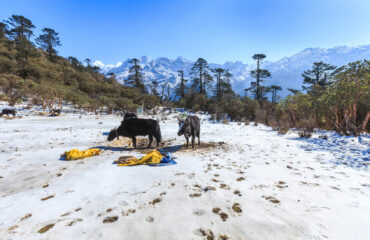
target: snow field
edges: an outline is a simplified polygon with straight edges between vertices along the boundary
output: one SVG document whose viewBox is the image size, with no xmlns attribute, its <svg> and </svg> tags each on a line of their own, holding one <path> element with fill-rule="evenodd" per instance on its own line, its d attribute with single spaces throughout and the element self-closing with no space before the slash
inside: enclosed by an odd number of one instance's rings
<svg viewBox="0 0 370 240">
<path fill-rule="evenodd" d="M 369 137 L 347 138 L 328 133 L 329 139 L 325 141 L 315 135 L 313 139 L 301 140 L 293 133 L 283 136 L 262 125 L 256 126 L 233 123 L 227 125 L 207 122 L 206 115 L 202 115 L 201 143 L 215 143 L 214 147 L 184 150 L 174 147 L 172 156 L 176 157 L 177 165 L 162 167 L 139 166 L 131 167 L 118 167 L 111 163 L 123 155 L 133 155 L 139 157 L 143 155 L 140 150 L 121 151 L 122 147 L 110 147 L 104 134 L 114 127 L 119 125 L 122 118 L 115 116 L 80 115 L 69 113 L 60 117 L 28 116 L 12 120 L 0 118 L 0 239 L 208 239 L 366 239 L 370 234 L 370 174 L 368 169 Z M 160 121 L 163 139 L 172 146 L 177 146 L 185 143 L 185 138 L 177 136 L 178 125 L 175 115 L 171 114 L 164 120 Z M 77 161 L 60 161 L 60 154 L 73 148 L 86 149 L 92 147 L 105 147 L 101 155 Z"/>
</svg>

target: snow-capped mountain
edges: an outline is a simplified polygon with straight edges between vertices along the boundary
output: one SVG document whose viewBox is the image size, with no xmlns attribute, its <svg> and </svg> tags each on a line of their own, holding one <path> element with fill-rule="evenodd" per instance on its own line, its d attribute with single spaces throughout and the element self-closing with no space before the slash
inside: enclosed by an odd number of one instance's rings
<svg viewBox="0 0 370 240">
<path fill-rule="evenodd" d="M 308 48 L 292 56 L 283 58 L 275 62 L 264 61 L 262 67 L 270 70 L 272 77 L 268 79 L 263 84 L 267 86 L 273 84 L 282 86 L 283 91 L 278 94 L 285 97 L 288 93 L 287 88 L 301 89 L 302 81 L 301 74 L 306 70 L 311 69 L 313 62 L 322 61 L 337 66 L 341 66 L 354 61 L 365 59 L 370 59 L 370 45 L 363 45 L 356 47 L 350 47 L 342 46 L 325 49 L 321 48 Z M 186 78 L 190 79 L 190 71 L 193 61 L 180 57 L 173 60 L 163 57 L 152 59 L 144 56 L 139 59 L 145 79 L 148 84 L 153 80 L 157 80 L 161 86 L 164 82 L 169 82 L 172 87 L 176 85 L 179 81 L 178 70 L 184 70 Z M 244 94 L 244 89 L 248 87 L 253 80 L 250 75 L 250 71 L 255 68 L 255 64 L 245 64 L 240 61 L 234 62 L 225 62 L 224 64 L 208 63 L 211 68 L 219 67 L 228 69 L 233 75 L 231 81 L 234 90 L 240 94 Z M 117 76 L 117 78 L 122 84 L 127 77 L 129 68 L 131 65 L 128 58 L 126 61 L 118 63 L 114 65 L 106 65 L 99 61 L 95 61 L 94 65 L 100 67 L 103 73 L 114 72 Z"/>
</svg>

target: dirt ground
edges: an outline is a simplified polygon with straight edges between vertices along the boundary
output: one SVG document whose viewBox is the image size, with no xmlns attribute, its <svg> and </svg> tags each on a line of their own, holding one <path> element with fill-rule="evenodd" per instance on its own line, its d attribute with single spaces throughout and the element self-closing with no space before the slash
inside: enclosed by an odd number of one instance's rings
<svg viewBox="0 0 370 240">
<path fill-rule="evenodd" d="M 151 148 L 147 148 L 150 140 L 146 137 L 137 137 L 136 141 L 137 143 L 137 151 L 144 154 L 149 152 L 155 149 L 159 150 L 161 152 L 166 152 L 164 153 L 171 152 L 169 153 L 178 152 L 187 152 L 195 150 L 209 150 L 214 148 L 227 147 L 227 144 L 224 142 L 201 142 L 199 146 L 196 140 L 194 150 L 190 142 L 188 147 L 186 146 L 186 142 L 184 138 L 184 144 L 178 145 L 180 144 L 174 144 L 174 139 L 170 139 L 168 140 L 162 141 L 158 147 L 156 146 L 156 142 L 157 141 L 153 140 Z M 134 150 L 131 138 L 120 137 L 120 140 L 116 139 L 107 144 L 108 149 L 110 147 L 118 148 L 116 147 L 122 147 L 122 151 L 129 151 Z"/>
</svg>

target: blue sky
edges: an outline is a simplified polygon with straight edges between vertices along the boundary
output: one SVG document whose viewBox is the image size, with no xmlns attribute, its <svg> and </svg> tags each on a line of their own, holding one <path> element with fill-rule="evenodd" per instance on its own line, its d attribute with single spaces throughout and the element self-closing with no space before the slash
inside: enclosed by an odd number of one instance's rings
<svg viewBox="0 0 370 240">
<path fill-rule="evenodd" d="M 37 35 L 43 27 L 52 27 L 59 33 L 63 46 L 58 48 L 61 56 L 75 56 L 81 59 L 89 58 L 111 64 L 133 57 L 148 56 L 153 58 L 163 56 L 171 58 L 182 56 L 193 60 L 201 56 L 211 62 L 222 63 L 226 61 L 235 61 L 252 62 L 251 56 L 255 53 L 265 53 L 270 61 L 274 61 L 286 56 L 292 55 L 308 47 L 320 47 L 325 48 L 344 45 L 351 46 L 370 44 L 370 0 L 199 0 L 91 0 L 0 0 L 0 19 L 5 19 L 14 14 L 19 14 L 31 19 L 36 27 L 35 34 Z"/>
</svg>

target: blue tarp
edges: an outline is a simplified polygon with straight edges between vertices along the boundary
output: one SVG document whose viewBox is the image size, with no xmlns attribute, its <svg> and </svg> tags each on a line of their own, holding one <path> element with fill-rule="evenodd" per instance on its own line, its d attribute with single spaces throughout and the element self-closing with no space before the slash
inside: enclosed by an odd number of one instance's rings
<svg viewBox="0 0 370 240">
<path fill-rule="evenodd" d="M 172 159 L 170 153 L 167 153 L 165 157 L 162 158 L 160 163 L 156 164 L 149 164 L 149 166 L 163 166 L 174 165 L 178 163 Z"/>
</svg>

